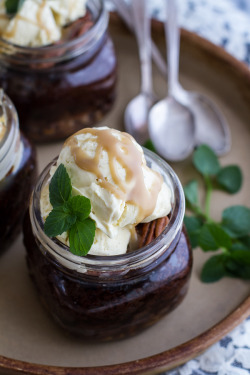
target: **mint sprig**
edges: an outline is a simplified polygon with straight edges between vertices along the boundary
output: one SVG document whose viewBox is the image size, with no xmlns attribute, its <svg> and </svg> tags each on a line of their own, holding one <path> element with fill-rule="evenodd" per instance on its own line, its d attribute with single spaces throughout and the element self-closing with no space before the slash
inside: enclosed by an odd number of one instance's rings
<svg viewBox="0 0 250 375">
<path fill-rule="evenodd" d="M 12 15 L 13 15 L 18 12 L 18 11 L 22 6 L 25 0 L 5 0 L 5 6 L 7 14 Z"/>
<path fill-rule="evenodd" d="M 53 207 L 53 209 L 48 216 L 44 225 L 44 232 L 49 237 L 55 237 L 65 232 L 68 232 L 70 246 L 70 250 L 74 255 L 84 256 L 89 252 L 94 240 L 96 227 L 94 221 L 89 217 L 91 210 L 91 203 L 89 199 L 83 196 L 78 195 L 76 196 L 72 196 L 72 187 L 70 178 L 64 165 L 60 164 L 52 178 L 49 187 L 49 194 L 50 202 Z"/>
<path fill-rule="evenodd" d="M 200 173 L 203 178 L 205 189 L 205 204 L 201 206 L 198 190 L 198 180 L 191 180 L 184 188 L 187 208 L 194 214 L 192 216 L 185 215 L 184 222 L 186 226 L 192 247 L 200 246 L 202 250 L 206 252 L 211 251 L 220 253 L 211 257 L 205 264 L 201 273 L 201 279 L 205 282 L 213 282 L 218 280 L 225 276 L 235 277 L 245 279 L 250 279 L 250 208 L 240 205 L 231 206 L 223 210 L 222 214 L 221 221 L 217 222 L 210 216 L 210 209 L 212 193 L 215 189 L 219 189 L 231 194 L 237 193 L 240 189 L 242 184 L 242 173 L 240 168 L 235 165 L 230 165 L 222 168 L 217 157 L 211 148 L 206 145 L 202 145 L 195 150 L 192 160 L 195 167 Z"/>
<path fill-rule="evenodd" d="M 151 139 L 149 139 L 143 144 L 143 148 L 144 147 L 148 149 L 153 152 L 157 153 L 157 152 L 153 143 Z"/>
</svg>

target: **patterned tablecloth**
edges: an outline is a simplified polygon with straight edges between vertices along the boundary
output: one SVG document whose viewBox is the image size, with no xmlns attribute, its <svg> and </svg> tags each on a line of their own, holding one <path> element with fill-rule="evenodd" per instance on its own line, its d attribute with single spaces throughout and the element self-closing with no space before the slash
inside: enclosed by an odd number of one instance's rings
<svg viewBox="0 0 250 375">
<path fill-rule="evenodd" d="M 250 0 L 177 0 L 179 11 L 179 22 L 182 27 L 194 32 L 208 39 L 212 42 L 223 47 L 232 55 L 250 66 Z M 225 337 L 206 351 L 204 354 L 173 370 L 164 373 L 164 375 L 250 375 L 250 317 Z M 163 5 L 164 0 L 148 0 L 150 5 L 152 16 L 163 21 L 164 17 Z M 106 0 L 109 7 L 113 7 L 109 4 L 109 0 Z"/>
</svg>

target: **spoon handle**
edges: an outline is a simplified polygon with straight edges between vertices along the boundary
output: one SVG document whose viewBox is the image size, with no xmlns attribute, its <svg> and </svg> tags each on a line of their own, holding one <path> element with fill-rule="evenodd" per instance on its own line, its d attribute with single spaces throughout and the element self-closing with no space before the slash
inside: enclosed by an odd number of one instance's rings
<svg viewBox="0 0 250 375">
<path fill-rule="evenodd" d="M 127 3 L 123 0 L 112 0 L 112 1 L 115 6 L 117 12 L 131 31 L 134 31 L 134 24 L 132 20 L 130 9 Z M 160 72 L 166 80 L 167 74 L 167 69 L 166 62 L 163 58 L 158 48 L 154 42 L 153 40 L 149 39 L 149 43 L 151 43 L 151 49 L 152 57 L 154 61 Z"/>
<path fill-rule="evenodd" d="M 168 72 L 168 92 L 170 96 L 174 96 L 174 92 L 178 89 L 179 84 L 178 80 L 179 68 L 179 60 L 180 38 L 180 34 L 178 26 L 176 0 L 166 0 L 166 13 L 167 19 L 165 23 L 165 32 L 167 43 Z"/>
<path fill-rule="evenodd" d="M 150 39 L 151 41 L 150 30 L 150 20 L 148 14 L 147 1 L 143 0 L 131 0 L 131 6 L 136 36 L 139 50 L 139 54 L 141 66 L 141 92 L 145 94 L 152 95 L 152 76 L 151 53 L 151 46 Z"/>
</svg>

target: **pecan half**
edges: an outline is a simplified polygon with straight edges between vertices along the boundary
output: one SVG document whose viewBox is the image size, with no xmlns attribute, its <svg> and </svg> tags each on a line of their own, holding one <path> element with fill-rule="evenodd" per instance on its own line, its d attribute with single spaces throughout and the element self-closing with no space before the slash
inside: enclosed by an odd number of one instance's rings
<svg viewBox="0 0 250 375">
<path fill-rule="evenodd" d="M 136 228 L 138 234 L 139 240 L 138 244 L 138 248 L 148 245 L 151 241 L 159 236 L 165 228 L 169 222 L 169 220 L 168 216 L 165 216 L 165 217 L 157 219 L 151 222 L 147 223 L 143 223 L 139 224 Z"/>
</svg>

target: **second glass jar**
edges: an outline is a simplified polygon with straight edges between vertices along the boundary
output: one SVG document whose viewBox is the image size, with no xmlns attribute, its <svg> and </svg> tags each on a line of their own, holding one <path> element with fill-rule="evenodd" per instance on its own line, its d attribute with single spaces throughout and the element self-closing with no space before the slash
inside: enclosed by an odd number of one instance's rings
<svg viewBox="0 0 250 375">
<path fill-rule="evenodd" d="M 36 157 L 34 148 L 25 136 L 20 133 L 17 113 L 13 104 L 8 97 L 4 94 L 0 110 L 6 114 L 6 130 L 2 139 L 0 139 L 0 254 L 11 245 L 21 230 L 23 218 L 29 204 L 29 199 L 35 183 L 36 175 Z"/>
<path fill-rule="evenodd" d="M 49 177 L 50 164 L 44 171 L 40 177 L 35 189 L 31 200 L 30 211 L 26 216 L 24 227 L 24 241 L 26 248 L 29 271 L 43 304 L 57 322 L 67 331 L 91 340 L 103 340 L 107 341 L 129 337 L 152 325 L 178 305 L 186 295 L 188 288 L 192 265 L 192 253 L 183 226 L 185 203 L 182 187 L 176 175 L 166 163 L 154 154 L 145 149 L 145 154 L 148 165 L 162 174 L 172 193 L 172 209 L 169 224 L 161 234 L 148 245 L 124 255 L 110 256 L 93 256 L 79 257 L 70 253 L 68 247 L 57 240 L 47 237 L 43 230 L 43 222 L 40 210 L 40 194 Z"/>
<path fill-rule="evenodd" d="M 36 142 L 45 142 L 63 139 L 80 129 L 98 122 L 112 107 L 115 97 L 115 90 L 117 74 L 117 63 L 113 43 L 107 31 L 108 23 L 108 14 L 104 6 L 103 0 L 92 0 L 87 2 L 87 13 L 85 17 L 86 31 L 81 35 L 69 41 L 48 46 L 36 48 L 21 47 L 0 39 L 0 85 L 13 100 L 20 118 L 21 129 L 31 139 Z"/>
</svg>

